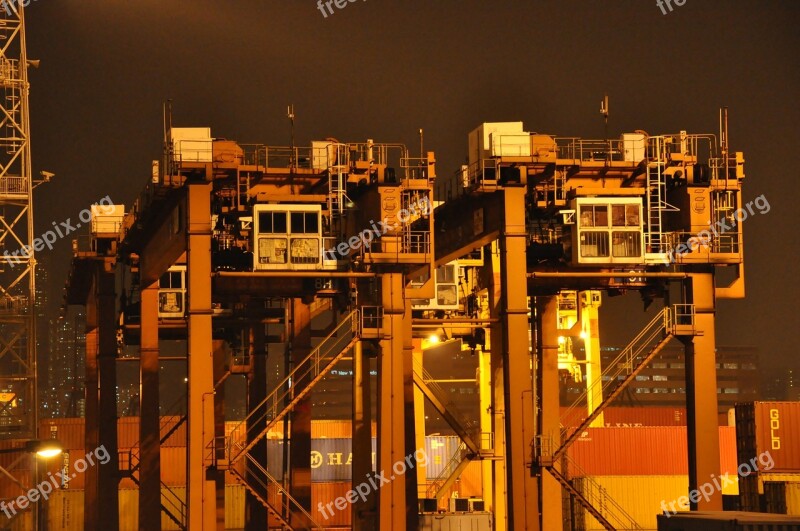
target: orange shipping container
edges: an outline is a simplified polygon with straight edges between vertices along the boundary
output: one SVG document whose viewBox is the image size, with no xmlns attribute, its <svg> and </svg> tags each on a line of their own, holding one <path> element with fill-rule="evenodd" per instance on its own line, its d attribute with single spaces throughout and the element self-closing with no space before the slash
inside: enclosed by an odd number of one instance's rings
<svg viewBox="0 0 800 531">
<path fill-rule="evenodd" d="M 568 454 L 579 470 L 573 471 L 573 475 L 609 476 L 614 475 L 638 476 L 643 475 L 661 475 L 674 476 L 688 474 L 687 432 L 685 427 L 639 427 L 635 428 L 591 428 L 570 447 Z M 733 433 L 729 427 L 720 427 L 720 469 L 731 471 L 736 467 L 736 454 L 732 439 Z"/>
<path fill-rule="evenodd" d="M 655 426 L 686 426 L 686 409 L 681 407 L 606 407 L 603 412 L 605 427 L 632 427 Z M 561 407 L 561 420 L 574 420 L 569 427 L 576 427 L 581 418 L 577 415 L 566 416 L 567 407 Z"/>
<path fill-rule="evenodd" d="M 770 468 L 769 473 L 788 472 L 800 472 L 800 402 L 754 402 L 736 405 L 736 426 L 738 457 L 740 462 L 749 462 L 768 451 L 774 466 Z M 770 465 L 770 459 L 763 459 L 763 463 L 759 461 L 759 470 L 765 471 L 764 464 Z"/>
</svg>

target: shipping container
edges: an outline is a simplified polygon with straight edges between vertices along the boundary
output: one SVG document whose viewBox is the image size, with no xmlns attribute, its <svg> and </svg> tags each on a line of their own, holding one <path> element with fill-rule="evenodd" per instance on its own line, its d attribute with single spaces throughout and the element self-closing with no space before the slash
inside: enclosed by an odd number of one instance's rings
<svg viewBox="0 0 800 531">
<path fill-rule="evenodd" d="M 493 528 L 493 519 L 491 513 L 481 512 L 464 514 L 425 514 L 420 517 L 420 531 L 458 531 L 462 530 L 477 531 L 491 531 Z"/>
<path fill-rule="evenodd" d="M 683 475 L 688 474 L 687 432 L 685 427 L 640 427 L 636 428 L 590 428 L 568 449 L 568 455 L 577 467 L 569 473 L 573 476 L 584 475 L 595 476 L 618 475 Z M 720 427 L 720 467 L 722 471 L 734 472 L 737 466 L 735 448 L 732 441 L 733 433 L 730 427 Z"/>
<path fill-rule="evenodd" d="M 655 475 L 657 476 L 602 476 L 573 480 L 578 490 L 585 493 L 594 492 L 602 492 L 601 496 L 614 501 L 643 529 L 656 529 L 656 516 L 663 511 L 662 502 L 668 507 L 670 503 L 676 502 L 681 496 L 686 496 L 689 488 L 688 476 Z M 587 531 L 602 531 L 604 527 L 576 502 L 573 506 L 573 521 L 578 524 L 578 528 Z M 603 507 L 610 507 L 610 503 L 603 503 Z M 683 511 L 689 507 L 682 507 Z"/>
<path fill-rule="evenodd" d="M 800 402 L 753 402 L 736 405 L 736 424 L 738 459 L 740 463 L 749 463 L 755 458 L 759 465 L 759 471 L 772 473 L 787 472 L 800 472 Z M 763 458 L 768 454 L 769 459 Z"/>
<path fill-rule="evenodd" d="M 47 503 L 46 514 L 47 528 L 52 531 L 83 531 L 84 527 L 83 511 L 84 498 L 84 494 L 83 490 L 59 490 L 52 493 Z M 120 502 L 124 498 L 120 495 Z M 124 531 L 121 527 L 120 531 Z M 122 505 L 120 509 L 122 512 Z"/>
<path fill-rule="evenodd" d="M 800 529 L 800 518 L 786 515 L 776 515 L 741 512 L 689 512 L 679 513 L 669 518 L 664 515 L 658 516 L 658 531 L 792 531 Z"/>
<path fill-rule="evenodd" d="M 800 516 L 800 483 L 786 483 L 786 506 L 788 515 Z"/>
</svg>

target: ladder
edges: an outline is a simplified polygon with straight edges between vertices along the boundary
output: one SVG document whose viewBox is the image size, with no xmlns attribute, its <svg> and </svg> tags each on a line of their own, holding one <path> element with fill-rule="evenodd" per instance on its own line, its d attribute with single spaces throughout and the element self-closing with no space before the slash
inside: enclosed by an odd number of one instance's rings
<svg viewBox="0 0 800 531">
<path fill-rule="evenodd" d="M 663 213 L 669 211 L 678 211 L 678 209 L 666 201 L 666 176 L 664 170 L 668 161 L 663 137 L 653 137 L 646 162 L 646 181 L 647 221 L 646 244 L 648 253 L 667 253 L 666 244 L 664 240 L 663 219 Z"/>
<path fill-rule="evenodd" d="M 328 182 L 329 186 L 328 195 L 328 209 L 333 220 L 340 218 L 344 211 L 346 199 L 346 179 L 349 169 L 349 153 L 345 144 L 330 144 L 328 147 Z"/>
</svg>

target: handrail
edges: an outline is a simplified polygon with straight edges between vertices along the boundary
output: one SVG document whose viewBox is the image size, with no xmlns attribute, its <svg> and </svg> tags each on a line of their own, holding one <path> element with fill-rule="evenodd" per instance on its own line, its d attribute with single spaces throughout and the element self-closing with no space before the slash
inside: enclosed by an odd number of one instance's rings
<svg viewBox="0 0 800 531">
<path fill-rule="evenodd" d="M 248 462 L 245 466 L 246 474 L 242 479 L 248 483 L 248 476 L 256 481 L 264 489 L 264 493 L 268 498 L 270 485 L 274 486 L 276 490 L 275 495 L 283 495 L 288 502 L 290 512 L 299 512 L 306 518 L 312 529 L 324 529 L 314 519 L 311 515 L 269 472 L 253 457 L 249 454 L 245 454 Z M 253 469 L 262 475 L 264 480 L 256 476 Z M 268 504 L 270 500 L 266 500 Z"/>
<path fill-rule="evenodd" d="M 602 373 L 600 381 L 588 385 L 582 394 L 575 399 L 562 416 L 562 419 L 570 420 L 577 408 L 582 407 L 588 395 L 596 389 L 596 385 L 600 385 L 603 392 L 617 384 L 620 376 L 627 371 L 629 375 L 633 367 L 633 361 L 641 355 L 642 351 L 648 347 L 653 340 L 664 332 L 669 323 L 671 309 L 667 307 L 662 309 L 629 343 L 608 366 Z"/>
<path fill-rule="evenodd" d="M 446 407 L 448 411 L 463 428 L 480 450 L 480 436 L 476 440 L 476 435 L 480 435 L 481 428 L 479 422 L 472 419 L 467 418 L 461 410 L 457 407 L 453 401 L 447 398 L 450 395 L 437 383 L 433 377 L 424 367 L 421 359 L 415 358 L 413 362 L 413 369 L 425 384 L 439 399 Z"/>
<path fill-rule="evenodd" d="M 294 397 L 294 391 L 298 384 L 319 375 L 321 370 L 325 368 L 322 364 L 333 360 L 353 338 L 347 335 L 351 332 L 358 333 L 360 310 L 353 310 L 343 319 L 330 334 L 299 363 L 295 367 L 259 404 L 255 406 L 247 416 L 231 430 L 228 457 L 231 464 L 235 461 L 266 434 L 262 432 L 247 443 L 242 450 L 234 454 L 232 445 L 236 433 L 242 426 L 246 427 L 248 423 L 266 421 L 270 416 L 274 418 L 283 406 L 285 401 L 291 401 Z M 347 332 L 340 337 L 341 332 Z"/>
<path fill-rule="evenodd" d="M 585 472 L 566 452 L 563 456 L 569 468 L 573 468 L 577 470 L 578 474 L 573 474 L 563 473 L 568 478 L 576 476 L 583 478 L 584 482 L 594 489 L 589 492 L 582 490 L 581 493 L 607 520 L 614 520 L 618 529 L 631 530 L 635 530 L 642 529 L 636 520 L 612 497 L 608 494 L 606 489 L 600 485 L 597 481 Z M 614 511 L 608 511 L 609 504 Z M 595 502 L 599 500 L 599 504 Z"/>
<path fill-rule="evenodd" d="M 461 461 L 466 458 L 463 453 L 467 449 L 466 442 L 461 441 L 446 465 L 442 469 L 438 476 L 430 484 L 427 491 L 427 497 L 432 498 L 436 497 L 436 494 L 447 479 L 456 469 Z"/>
</svg>

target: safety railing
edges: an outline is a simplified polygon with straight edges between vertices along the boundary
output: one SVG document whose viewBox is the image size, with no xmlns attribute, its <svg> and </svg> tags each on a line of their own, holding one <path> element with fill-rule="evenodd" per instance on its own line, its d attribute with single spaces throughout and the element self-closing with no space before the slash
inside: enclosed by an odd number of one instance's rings
<svg viewBox="0 0 800 531">
<path fill-rule="evenodd" d="M 618 530 L 638 530 L 642 528 L 634 518 L 611 496 L 606 489 L 584 471 L 568 454 L 564 454 L 562 461 L 568 471 L 564 471 L 564 476 L 572 479 L 573 484 L 577 483 L 576 490 L 609 522 Z"/>
<path fill-rule="evenodd" d="M 428 173 L 429 163 L 428 159 L 425 157 L 402 157 L 400 163 L 404 171 L 404 179 L 422 179 L 427 180 L 429 177 Z"/>
<path fill-rule="evenodd" d="M 371 339 L 383 337 L 383 327 L 384 311 L 382 306 L 361 306 L 361 315 L 360 332 L 362 337 Z"/>
<path fill-rule="evenodd" d="M 321 525 L 317 523 L 308 511 L 294 498 L 290 494 L 255 458 L 247 454 L 245 464 L 245 472 L 242 473 L 235 469 L 230 469 L 235 477 L 271 512 L 281 520 L 283 524 L 291 529 L 324 529 Z"/>
<path fill-rule="evenodd" d="M 267 396 L 262 402 L 255 406 L 247 416 L 232 430 L 228 447 L 228 459 L 231 464 L 236 461 L 266 435 L 271 423 L 275 422 L 292 407 L 296 401 L 309 392 L 315 383 L 331 368 L 333 363 L 358 339 L 360 320 L 360 310 L 354 310 L 340 321 L 336 328 L 293 369 Z M 240 428 L 249 424 L 259 426 L 259 433 L 252 435 L 244 446 L 235 445 L 235 435 Z"/>
<path fill-rule="evenodd" d="M 8 295 L 0 297 L 0 314 L 11 314 L 13 315 L 18 314 L 27 314 L 30 308 L 29 299 L 27 296 L 11 296 Z"/>
<path fill-rule="evenodd" d="M 580 396 L 574 400 L 562 416 L 562 425 L 571 426 L 585 415 L 585 406 L 588 395 L 599 392 L 596 387 L 600 386 L 600 392 L 605 398 L 613 388 L 620 384 L 624 377 L 631 373 L 640 357 L 649 351 L 655 342 L 663 337 L 671 322 L 671 308 L 664 308 L 638 334 L 608 365 L 603 371 L 599 382 L 590 382 Z"/>
<path fill-rule="evenodd" d="M 482 437 L 480 423 L 476 420 L 468 418 L 449 397 L 450 396 L 423 366 L 422 360 L 416 357 L 413 362 L 413 369 L 417 377 L 438 400 L 444 407 L 446 415 L 459 425 L 457 426 L 452 426 L 457 432 L 460 431 L 466 435 L 469 440 L 463 440 L 472 451 L 479 454 L 482 449 L 481 444 Z"/>
<path fill-rule="evenodd" d="M 499 171 L 498 160 L 489 158 L 491 159 L 482 159 L 468 166 L 466 170 L 467 180 L 471 189 L 484 188 L 492 188 L 497 186 L 497 182 L 499 175 Z"/>
<path fill-rule="evenodd" d="M 686 231 L 669 232 L 662 235 L 674 261 L 679 262 L 685 257 L 690 258 L 693 253 L 702 252 L 714 254 L 740 254 L 743 249 L 743 240 L 741 231 L 722 233 L 710 229 L 694 233 Z"/>
<path fill-rule="evenodd" d="M 452 475 L 454 474 L 462 460 L 465 459 L 465 453 L 467 450 L 466 444 L 462 441 L 458 446 L 455 451 L 446 464 L 442 469 L 439 474 L 429 485 L 426 493 L 428 498 L 436 498 L 441 488 Z"/>
<path fill-rule="evenodd" d="M 24 177 L 8 176 L 2 176 L 0 179 L 0 195 L 23 195 L 27 194 L 29 190 L 28 179 Z"/>
<path fill-rule="evenodd" d="M 582 163 L 589 162 L 610 162 L 625 161 L 623 141 L 619 139 L 599 140 L 586 140 L 579 138 L 569 137 L 555 138 L 557 149 L 557 158 L 579 161 Z"/>
</svg>

